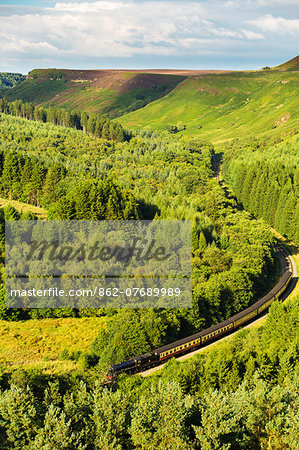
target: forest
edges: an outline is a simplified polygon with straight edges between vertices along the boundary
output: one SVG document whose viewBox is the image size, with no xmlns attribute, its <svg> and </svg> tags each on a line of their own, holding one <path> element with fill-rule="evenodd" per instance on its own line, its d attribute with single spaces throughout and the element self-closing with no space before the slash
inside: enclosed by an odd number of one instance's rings
<svg viewBox="0 0 299 450">
<path fill-rule="evenodd" d="M 245 209 L 249 211 L 257 218 L 262 218 L 279 232 L 299 244 L 299 169 L 298 150 L 299 138 L 296 131 L 294 136 L 289 137 L 281 142 L 272 139 L 253 139 L 245 144 L 235 141 L 226 147 L 224 163 L 224 174 L 227 181 L 233 189 L 237 198 L 243 205 Z"/>
<path fill-rule="evenodd" d="M 121 142 L 130 138 L 130 134 L 124 130 L 120 124 L 111 121 L 107 116 L 100 114 L 87 114 L 86 112 L 70 111 L 64 108 L 57 108 L 53 107 L 45 108 L 35 106 L 31 103 L 25 103 L 20 100 L 16 100 L 12 102 L 8 102 L 5 97 L 0 99 L 0 113 L 10 114 L 15 116 L 38 121 L 45 123 L 51 123 L 55 125 L 59 125 L 65 127 L 69 127 L 81 130 L 91 136 L 98 137 L 105 139 L 113 140 Z"/>
<path fill-rule="evenodd" d="M 70 219 L 136 218 L 153 219 L 193 219 L 193 310 L 179 310 L 174 313 L 179 324 L 177 334 L 186 335 L 227 318 L 254 302 L 277 277 L 274 254 L 274 239 L 265 225 L 250 218 L 239 209 L 233 197 L 227 198 L 213 176 L 212 166 L 214 150 L 212 145 L 196 138 L 171 136 L 167 133 L 144 132 L 132 137 L 129 141 L 117 142 L 87 135 L 80 130 L 2 114 L 0 125 L 1 179 L 0 188 L 1 196 L 43 206 L 48 210 L 49 218 Z M 134 356 L 135 348 L 128 345 L 125 357 Z M 42 310 L 38 313 L 41 317 L 61 312 Z M 162 336 L 159 344 L 172 340 L 173 334 Z M 141 349 L 145 351 L 153 346 L 153 342 L 147 341 Z M 76 310 L 65 314 L 81 314 Z M 28 312 L 23 312 L 20 317 L 28 316 Z M 112 356 L 118 359 L 118 350 Z"/>
<path fill-rule="evenodd" d="M 0 72 L 0 89 L 5 89 L 14 87 L 16 84 L 20 82 L 25 80 L 26 76 L 18 73 L 16 73 Z"/>
</svg>

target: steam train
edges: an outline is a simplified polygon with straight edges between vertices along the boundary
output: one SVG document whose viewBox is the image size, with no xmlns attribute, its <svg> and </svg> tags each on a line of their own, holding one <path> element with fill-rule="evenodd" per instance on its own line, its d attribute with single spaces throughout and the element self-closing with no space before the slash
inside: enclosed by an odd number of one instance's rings
<svg viewBox="0 0 299 450">
<path fill-rule="evenodd" d="M 163 363 L 164 363 L 172 357 L 180 356 L 190 351 L 195 350 L 209 342 L 213 341 L 224 335 L 231 333 L 234 330 L 250 321 L 259 315 L 273 303 L 277 299 L 278 299 L 287 288 L 292 278 L 292 270 L 291 261 L 284 249 L 279 248 L 279 254 L 284 274 L 277 285 L 266 295 L 251 306 L 226 320 L 209 328 L 187 337 L 163 346 L 143 355 L 134 357 L 126 361 L 111 366 L 106 376 L 107 382 L 114 381 L 118 374 L 125 373 L 130 374 L 140 372 Z"/>
</svg>

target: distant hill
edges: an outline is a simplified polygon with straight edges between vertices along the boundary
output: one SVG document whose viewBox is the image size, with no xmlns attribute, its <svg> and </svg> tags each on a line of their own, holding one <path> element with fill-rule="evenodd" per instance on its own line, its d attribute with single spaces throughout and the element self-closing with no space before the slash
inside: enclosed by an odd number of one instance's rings
<svg viewBox="0 0 299 450">
<path fill-rule="evenodd" d="M 4 72 L 0 72 L 0 89 L 4 89 L 11 88 L 21 81 L 25 80 L 26 76 L 19 73 L 12 73 Z"/>
<path fill-rule="evenodd" d="M 9 92 L 0 91 L 0 95 L 5 96 L 10 100 L 19 99 L 37 104 L 46 105 L 60 106 L 92 112 L 100 112 L 105 113 L 112 117 L 116 117 L 144 107 L 149 103 L 164 96 L 171 91 L 188 76 L 211 73 L 222 73 L 226 71 L 206 70 L 196 70 L 192 71 L 180 70 L 167 70 L 163 69 L 153 70 L 76 70 L 54 69 L 35 69 L 29 73 L 26 80 Z"/>
<path fill-rule="evenodd" d="M 147 104 L 163 96 L 169 92 L 185 79 L 184 75 L 157 73 L 144 73 L 136 71 L 108 70 L 81 70 L 35 69 L 29 73 L 27 79 L 6 95 L 9 100 L 18 99 L 25 101 L 31 101 L 36 104 L 63 106 L 73 109 L 85 110 L 89 112 L 99 112 L 108 113 L 112 118 L 143 107 Z"/>
<path fill-rule="evenodd" d="M 39 105 L 64 107 L 92 112 L 106 113 L 113 118 L 117 118 L 123 126 L 129 129 L 141 129 L 147 127 L 154 129 L 197 135 L 214 143 L 220 143 L 229 139 L 246 137 L 266 133 L 275 134 L 290 130 L 299 126 L 297 109 L 298 101 L 298 74 L 299 55 L 291 60 L 275 68 L 268 70 L 249 71 L 177 70 L 162 69 L 156 70 L 77 70 L 55 69 L 35 69 L 28 74 L 27 78 L 10 89 L 1 89 L 0 94 L 9 100 L 20 99 Z"/>
<path fill-rule="evenodd" d="M 290 71 L 299 71 L 299 55 L 296 56 L 296 57 L 278 66 L 274 67 L 274 69 Z"/>
</svg>

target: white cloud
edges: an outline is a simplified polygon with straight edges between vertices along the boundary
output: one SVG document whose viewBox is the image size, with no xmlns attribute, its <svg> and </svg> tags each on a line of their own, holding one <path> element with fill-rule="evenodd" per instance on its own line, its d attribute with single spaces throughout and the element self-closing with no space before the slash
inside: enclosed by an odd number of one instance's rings
<svg viewBox="0 0 299 450">
<path fill-rule="evenodd" d="M 274 5 L 281 6 L 293 5 L 298 6 L 299 4 L 299 0 L 257 0 L 257 4 L 260 6 L 276 6 Z"/>
<path fill-rule="evenodd" d="M 259 33 L 254 32 L 250 30 L 247 30 L 243 29 L 242 32 L 245 38 L 249 39 L 250 40 L 254 40 L 265 39 L 265 36 Z"/>
<path fill-rule="evenodd" d="M 251 8 L 270 7 L 279 7 L 294 6 L 299 5 L 299 0 L 226 0 L 225 5 L 231 8 L 246 8 L 253 9 Z"/>
<path fill-rule="evenodd" d="M 22 40 L 27 43 L 29 51 L 34 43 L 47 42 L 51 53 L 53 48 L 74 53 L 83 53 L 90 56 L 111 56 L 115 57 L 130 56 L 141 53 L 148 54 L 152 53 L 159 54 L 187 52 L 193 39 L 202 45 L 206 44 L 204 51 L 208 51 L 207 45 L 212 45 L 207 39 L 215 37 L 238 38 L 249 38 L 244 33 L 222 27 L 218 27 L 212 22 L 207 20 L 208 14 L 203 6 L 195 2 L 183 0 L 175 3 L 163 2 L 144 1 L 110 2 L 105 1 L 74 3 L 57 3 L 54 8 L 45 8 L 43 13 L 26 14 L 22 16 L 12 15 L 4 20 L 2 26 L 2 34 L 13 41 Z"/>
<path fill-rule="evenodd" d="M 248 23 L 257 27 L 264 31 L 270 32 L 281 33 L 299 33 L 299 19 L 287 19 L 280 17 L 274 17 L 270 14 L 265 15 L 256 19 L 248 21 Z"/>
<path fill-rule="evenodd" d="M 97 1 L 95 2 L 71 3 L 56 3 L 54 9 L 58 11 L 70 11 L 74 13 L 89 13 L 98 12 L 104 10 L 114 10 L 122 8 L 130 5 L 127 3 L 119 2 Z M 51 9 L 50 7 L 46 9 Z"/>
<path fill-rule="evenodd" d="M 40 2 L 36 8 L 3 7 L 3 16 L 0 8 L 0 45 L 1 59 L 4 65 L 9 60 L 25 55 L 29 58 L 31 54 L 40 57 L 40 61 L 50 61 L 53 66 L 64 57 L 70 62 L 82 57 L 91 59 L 106 58 L 131 58 L 145 55 L 170 56 L 168 55 L 188 56 L 204 54 L 211 55 L 238 50 L 241 55 L 245 46 L 260 40 L 265 41 L 265 33 L 292 33 L 298 30 L 298 20 L 259 14 L 252 9 L 250 16 L 243 6 L 266 2 L 269 0 L 245 0 L 224 2 L 220 0 L 203 1 L 189 0 L 163 1 L 144 0 L 74 1 L 61 1 L 50 7 L 42 8 Z M 281 3 L 294 2 L 294 0 L 281 0 Z M 239 8 L 232 9 L 237 3 Z"/>
</svg>

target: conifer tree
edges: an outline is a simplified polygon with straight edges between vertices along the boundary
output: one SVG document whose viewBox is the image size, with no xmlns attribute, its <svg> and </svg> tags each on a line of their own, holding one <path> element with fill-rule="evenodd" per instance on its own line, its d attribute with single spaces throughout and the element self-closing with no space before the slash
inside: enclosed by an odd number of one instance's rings
<svg viewBox="0 0 299 450">
<path fill-rule="evenodd" d="M 51 404 L 48 409 L 45 416 L 43 427 L 39 429 L 34 440 L 29 447 L 32 450 L 48 449 L 55 450 L 72 450 L 75 448 L 79 450 L 83 450 L 85 447 L 82 442 L 81 437 L 83 433 L 76 433 L 72 431 L 71 419 L 69 421 L 64 412 L 59 409 L 58 407 Z"/>
<path fill-rule="evenodd" d="M 2 433 L 0 433 L 0 438 L 1 448 L 25 448 L 31 441 L 35 433 L 38 421 L 38 415 L 35 405 L 35 401 L 29 389 L 22 389 L 12 385 L 10 389 L 0 394 L 0 430 L 2 427 Z"/>
</svg>

